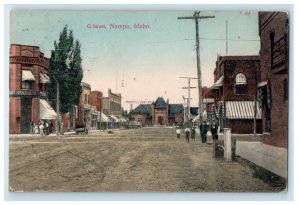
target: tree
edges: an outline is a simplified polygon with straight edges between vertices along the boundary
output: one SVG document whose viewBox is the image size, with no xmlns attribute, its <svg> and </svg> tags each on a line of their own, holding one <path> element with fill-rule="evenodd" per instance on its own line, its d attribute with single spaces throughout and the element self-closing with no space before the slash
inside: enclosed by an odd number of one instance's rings
<svg viewBox="0 0 300 205">
<path fill-rule="evenodd" d="M 50 83 L 48 91 L 48 98 L 52 106 L 56 109 L 56 103 L 57 83 L 59 83 L 60 97 L 59 96 L 60 108 L 60 113 L 63 114 L 69 112 L 73 106 L 78 104 L 80 99 L 81 91 L 81 83 L 83 76 L 83 72 L 81 63 L 82 61 L 81 55 L 80 44 L 77 40 L 74 42 L 73 34 L 72 30 L 68 31 L 67 24 L 63 30 L 60 34 L 58 42 L 54 41 L 54 49 L 51 53 L 51 57 L 49 63 L 49 74 L 51 83 Z"/>
</svg>

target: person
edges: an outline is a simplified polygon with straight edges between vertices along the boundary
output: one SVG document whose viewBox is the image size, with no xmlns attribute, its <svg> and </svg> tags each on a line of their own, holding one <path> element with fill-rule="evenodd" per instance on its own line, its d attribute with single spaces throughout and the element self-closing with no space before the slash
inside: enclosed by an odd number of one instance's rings
<svg viewBox="0 0 300 205">
<path fill-rule="evenodd" d="M 213 140 L 218 140 L 218 126 L 216 122 L 212 122 L 211 127 L 211 131 Z"/>
<path fill-rule="evenodd" d="M 186 137 L 186 143 L 189 143 L 190 131 L 190 129 L 188 125 L 185 129 Z"/>
<path fill-rule="evenodd" d="M 196 132 L 195 127 L 192 127 L 191 134 L 191 138 L 192 142 L 195 142 L 195 136 Z"/>
<path fill-rule="evenodd" d="M 47 121 L 45 124 L 45 129 L 44 127 L 45 133 L 44 131 L 45 135 L 49 135 L 49 125 Z"/>
<path fill-rule="evenodd" d="M 39 127 L 40 133 L 42 137 L 44 134 L 44 125 L 42 121 L 41 120 Z"/>
<path fill-rule="evenodd" d="M 176 128 L 177 139 L 180 139 L 180 132 L 181 132 L 179 127 Z"/>
<path fill-rule="evenodd" d="M 207 137 L 208 126 L 205 120 L 204 122 L 200 124 L 200 131 L 201 139 L 202 143 L 206 143 Z"/>
<path fill-rule="evenodd" d="M 30 134 L 33 134 L 34 126 L 34 124 L 32 120 L 30 123 Z"/>
</svg>

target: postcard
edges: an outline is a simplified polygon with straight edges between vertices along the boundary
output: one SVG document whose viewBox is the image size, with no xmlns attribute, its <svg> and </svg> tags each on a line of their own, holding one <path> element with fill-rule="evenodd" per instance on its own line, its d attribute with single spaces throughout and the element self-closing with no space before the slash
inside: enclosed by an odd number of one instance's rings
<svg viewBox="0 0 300 205">
<path fill-rule="evenodd" d="M 12 10 L 10 14 L 9 77 L 9 192 L 211 192 L 288 192 L 288 138 L 289 13 L 284 11 L 224 10 L 169 11 L 141 10 L 132 11 L 76 10 Z"/>
</svg>

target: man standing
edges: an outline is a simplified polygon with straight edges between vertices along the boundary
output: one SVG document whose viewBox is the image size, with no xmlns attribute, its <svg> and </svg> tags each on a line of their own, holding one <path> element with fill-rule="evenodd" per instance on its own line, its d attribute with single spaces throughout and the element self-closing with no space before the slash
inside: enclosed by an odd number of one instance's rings
<svg viewBox="0 0 300 205">
<path fill-rule="evenodd" d="M 218 126 L 216 122 L 213 122 L 211 125 L 211 131 L 213 140 L 218 140 Z"/>
<path fill-rule="evenodd" d="M 206 143 L 207 137 L 208 126 L 205 120 L 201 125 L 200 123 L 200 132 L 202 143 Z"/>
<path fill-rule="evenodd" d="M 188 125 L 185 129 L 186 137 L 186 143 L 189 143 L 190 131 L 191 133 L 190 128 Z"/>
</svg>

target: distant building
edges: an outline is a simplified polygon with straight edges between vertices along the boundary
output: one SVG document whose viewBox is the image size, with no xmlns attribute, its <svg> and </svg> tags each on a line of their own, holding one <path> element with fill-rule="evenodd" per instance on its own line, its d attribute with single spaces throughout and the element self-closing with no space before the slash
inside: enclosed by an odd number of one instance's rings
<svg viewBox="0 0 300 205">
<path fill-rule="evenodd" d="M 51 120 L 56 118 L 56 113 L 47 101 L 47 89 L 50 82 L 49 73 L 49 61 L 39 49 L 40 48 L 36 46 L 13 44 L 10 47 L 9 77 L 9 133 L 13 134 L 26 133 L 30 133 L 30 123 L 32 122 L 36 124 L 41 120 Z"/>
<path fill-rule="evenodd" d="M 259 12 L 259 33 L 261 40 L 260 58 L 261 64 L 261 80 L 258 85 L 258 90 L 260 102 L 260 106 L 263 111 L 262 117 L 263 139 L 264 143 L 281 147 L 287 147 L 288 141 L 288 81 L 289 59 L 289 23 L 288 14 L 284 12 Z"/>
<path fill-rule="evenodd" d="M 154 103 L 150 104 L 141 104 L 134 109 L 130 111 L 129 116 L 129 117 L 131 121 L 140 122 L 143 126 L 148 125 L 148 126 L 153 125 L 172 125 L 176 124 L 183 123 L 183 120 L 184 108 L 182 104 L 169 104 L 169 101 L 166 102 L 162 97 L 158 97 Z"/>
<path fill-rule="evenodd" d="M 260 60 L 259 56 L 218 56 L 216 63 L 216 67 L 214 71 L 214 84 L 210 89 L 206 89 L 206 95 L 210 97 L 214 97 L 215 103 L 209 106 L 206 114 L 219 120 L 220 128 L 229 127 L 231 128 L 233 133 L 254 133 L 254 126 L 255 100 L 257 85 L 260 79 Z M 257 104 L 256 115 L 256 132 L 261 134 L 261 111 Z"/>
<path fill-rule="evenodd" d="M 116 94 L 111 92 L 111 89 L 108 89 L 108 97 L 104 97 L 103 100 L 103 110 L 104 114 L 109 115 L 120 116 L 122 115 L 122 111 L 121 102 L 122 98 L 121 94 Z"/>
<path fill-rule="evenodd" d="M 79 104 L 77 107 L 77 126 L 83 127 L 81 126 L 86 126 L 86 127 L 89 131 L 91 127 L 91 104 L 90 99 L 91 91 L 91 87 L 89 84 L 82 82 L 81 85 L 82 90 L 79 102 Z"/>
</svg>

